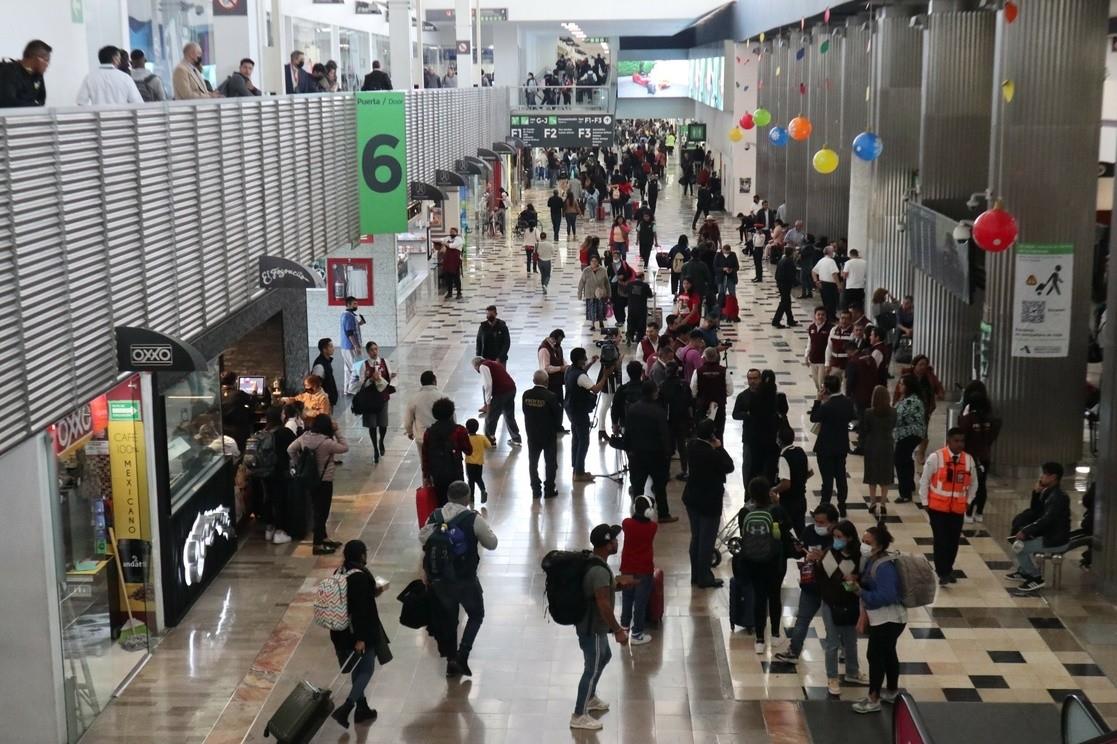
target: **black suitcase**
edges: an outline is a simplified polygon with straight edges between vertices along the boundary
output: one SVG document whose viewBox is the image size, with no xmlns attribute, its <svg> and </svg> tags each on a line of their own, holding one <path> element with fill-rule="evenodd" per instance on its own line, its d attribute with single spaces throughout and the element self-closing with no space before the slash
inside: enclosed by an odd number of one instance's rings
<svg viewBox="0 0 1117 744">
<path fill-rule="evenodd" d="M 721 194 L 716 194 L 711 197 L 711 202 L 710 211 L 718 211 L 722 212 L 725 211 L 725 197 Z"/>
<path fill-rule="evenodd" d="M 751 583 L 745 583 L 743 587 L 736 577 L 732 577 L 729 584 L 729 619 L 731 632 L 735 626 L 752 630 L 755 622 L 755 594 Z"/>
<path fill-rule="evenodd" d="M 279 744 L 306 744 L 312 740 L 335 707 L 331 699 L 331 689 L 336 683 L 342 672 L 353 659 L 352 653 L 327 688 L 320 688 L 305 680 L 299 682 L 268 722 L 264 730 L 264 737 L 273 736 Z"/>
</svg>

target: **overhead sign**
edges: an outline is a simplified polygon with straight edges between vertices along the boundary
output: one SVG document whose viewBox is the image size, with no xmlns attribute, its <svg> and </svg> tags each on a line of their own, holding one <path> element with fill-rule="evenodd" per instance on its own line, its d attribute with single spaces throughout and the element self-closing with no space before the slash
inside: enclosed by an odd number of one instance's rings
<svg viewBox="0 0 1117 744">
<path fill-rule="evenodd" d="M 436 169 L 435 174 L 435 182 L 437 187 L 445 188 L 463 187 L 469 185 L 461 173 L 440 169 Z"/>
<path fill-rule="evenodd" d="M 424 182 L 412 181 L 409 186 L 411 198 L 420 201 L 428 201 L 441 202 L 445 199 L 442 191 L 436 186 Z"/>
<path fill-rule="evenodd" d="M 453 22 L 457 16 L 454 8 L 447 8 L 449 9 L 427 10 L 424 12 L 425 21 L 433 23 L 446 22 Z M 480 20 L 483 22 L 492 22 L 507 21 L 508 13 L 508 8 L 480 8 Z M 477 17 L 477 9 L 471 9 L 471 17 Z"/>
<path fill-rule="evenodd" d="M 205 357 L 193 346 L 181 340 L 145 328 L 122 326 L 116 326 L 115 331 L 118 371 L 138 371 L 161 372 L 175 371 L 190 372 L 208 369 Z"/>
<path fill-rule="evenodd" d="M 456 40 L 456 54 L 460 56 L 470 55 L 471 50 L 471 42 L 468 40 Z"/>
<path fill-rule="evenodd" d="M 970 267 L 970 240 L 956 240 L 953 233 L 958 224 L 956 220 L 927 206 L 909 201 L 907 205 L 906 231 L 909 254 L 914 265 L 937 282 L 950 293 L 967 304 L 972 302 Z"/>
<path fill-rule="evenodd" d="M 499 155 L 491 149 L 483 148 L 478 147 L 477 150 L 477 157 L 487 161 L 499 161 Z"/>
<path fill-rule="evenodd" d="M 510 136 L 522 141 L 525 147 L 612 147 L 614 140 L 614 119 L 611 115 L 571 114 L 531 114 L 527 115 L 511 115 Z"/>
<path fill-rule="evenodd" d="M 213 0 L 212 7 L 213 16 L 247 16 L 247 0 Z"/>
<path fill-rule="evenodd" d="M 354 10 L 355 14 L 382 14 L 380 8 L 373 3 L 365 0 L 356 0 Z"/>
<path fill-rule="evenodd" d="M 94 431 L 92 408 L 89 404 L 85 404 L 54 424 L 50 428 L 54 452 L 60 456 L 68 453 L 75 448 L 85 444 L 91 437 Z"/>
<path fill-rule="evenodd" d="M 267 289 L 297 289 L 320 288 L 325 285 L 317 271 L 298 263 L 282 257 L 277 256 L 261 255 L 258 260 L 258 286 Z"/>
<path fill-rule="evenodd" d="M 1017 244 L 1013 249 L 1015 256 L 1015 275 L 1013 293 L 1013 330 L 1011 352 L 1013 357 L 1052 358 L 1066 357 L 1069 352 L 1069 345 L 1072 301 L 1074 248 L 1072 244 Z"/>
<path fill-rule="evenodd" d="M 405 232 L 407 228 L 407 214 L 408 198 L 405 176 L 406 168 L 405 97 L 404 91 L 378 91 L 356 93 L 357 115 L 357 146 L 360 229 L 361 234 L 381 234 Z"/>
<path fill-rule="evenodd" d="M 706 141 L 707 135 L 707 129 L 705 123 L 692 122 L 687 124 L 687 142 L 702 142 Z"/>
</svg>

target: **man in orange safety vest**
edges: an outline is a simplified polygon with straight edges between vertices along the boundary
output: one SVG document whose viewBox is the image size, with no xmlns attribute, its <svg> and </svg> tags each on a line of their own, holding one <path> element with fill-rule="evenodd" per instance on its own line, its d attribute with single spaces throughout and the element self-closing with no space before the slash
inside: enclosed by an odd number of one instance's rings
<svg viewBox="0 0 1117 744">
<path fill-rule="evenodd" d="M 955 427 L 947 431 L 946 446 L 927 457 L 922 472 L 919 488 L 920 501 L 926 507 L 932 529 L 934 565 L 941 587 L 958 581 L 953 568 L 958 551 L 967 506 L 975 497 L 978 484 L 975 459 L 964 451 L 965 435 L 962 429 Z"/>
</svg>

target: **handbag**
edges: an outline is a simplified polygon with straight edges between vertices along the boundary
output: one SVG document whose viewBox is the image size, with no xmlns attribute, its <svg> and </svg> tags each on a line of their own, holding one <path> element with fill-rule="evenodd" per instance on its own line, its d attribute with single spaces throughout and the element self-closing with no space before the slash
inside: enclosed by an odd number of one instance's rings
<svg viewBox="0 0 1117 744">
<path fill-rule="evenodd" d="M 899 364 L 910 364 L 913 358 L 912 339 L 903 335 L 898 341 L 893 356 L 894 361 Z"/>
<path fill-rule="evenodd" d="M 426 585 L 421 580 L 417 579 L 407 585 L 397 598 L 402 604 L 400 615 L 400 624 L 406 627 L 417 629 L 425 627 L 431 622 L 432 614 L 431 594 Z"/>
<path fill-rule="evenodd" d="M 382 665 L 388 664 L 393 658 L 388 639 L 381 623 L 379 630 L 377 641 L 376 640 L 374 651 L 376 655 L 377 662 Z"/>
<path fill-rule="evenodd" d="M 856 625 L 857 632 L 862 635 L 868 634 L 869 624 L 869 619 L 864 605 L 861 605 L 858 619 Z"/>
</svg>

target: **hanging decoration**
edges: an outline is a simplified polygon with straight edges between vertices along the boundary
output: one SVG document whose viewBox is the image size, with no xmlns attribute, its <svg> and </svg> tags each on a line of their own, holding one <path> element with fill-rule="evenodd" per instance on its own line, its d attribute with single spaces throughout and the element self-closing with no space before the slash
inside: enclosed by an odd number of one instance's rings
<svg viewBox="0 0 1117 744">
<path fill-rule="evenodd" d="M 782 67 L 778 66 L 777 67 L 775 71 L 775 74 L 777 77 L 780 76 Z"/>
<path fill-rule="evenodd" d="M 1011 0 L 1009 0 L 1004 7 L 1004 17 L 1006 22 L 1010 24 L 1014 22 L 1018 16 L 1019 10 L 1017 4 Z"/>
<path fill-rule="evenodd" d="M 731 141 L 735 143 L 740 141 L 743 137 L 743 133 L 740 128 L 734 127 L 729 131 L 728 136 Z"/>
<path fill-rule="evenodd" d="M 1011 103 L 1014 97 L 1015 91 L 1015 86 L 1013 80 L 1004 80 L 1001 84 L 1002 97 L 1006 103 Z"/>
<path fill-rule="evenodd" d="M 805 17 L 801 17 L 801 19 L 800 26 L 801 30 L 805 30 Z"/>
<path fill-rule="evenodd" d="M 762 43 L 765 41 L 766 36 L 764 32 L 759 33 L 759 42 Z"/>
<path fill-rule="evenodd" d="M 830 45 L 829 40 L 824 40 L 820 45 L 819 50 L 820 54 L 825 54 L 829 51 Z"/>
<path fill-rule="evenodd" d="M 1003 208 L 1003 202 L 998 199 L 992 208 L 979 215 L 975 221 L 972 230 L 972 237 L 979 247 L 988 252 L 1003 252 L 1014 244 L 1018 235 L 1018 228 L 1014 217 Z"/>
<path fill-rule="evenodd" d="M 823 15 L 823 19 L 824 23 L 829 24 L 831 12 L 828 6 L 824 11 Z"/>
<path fill-rule="evenodd" d="M 864 161 L 870 162 L 877 159 L 881 154 L 883 150 L 883 141 L 878 135 L 870 131 L 864 131 L 857 135 L 852 142 L 852 148 L 855 155 L 859 158 Z"/>
<path fill-rule="evenodd" d="M 751 130 L 755 125 L 755 119 L 753 114 L 749 113 L 745 113 L 739 120 L 739 126 L 745 130 Z"/>
<path fill-rule="evenodd" d="M 794 118 L 789 122 L 787 130 L 788 135 L 793 139 L 797 141 L 801 141 L 806 139 L 810 136 L 812 129 L 812 125 L 810 121 L 807 117 L 801 115 Z"/>
<path fill-rule="evenodd" d="M 761 107 L 756 109 L 753 113 L 753 120 L 758 127 L 766 127 L 771 121 L 771 113 L 766 109 Z"/>
<path fill-rule="evenodd" d="M 832 173 L 837 169 L 839 162 L 839 154 L 826 146 L 825 146 L 815 153 L 812 159 L 812 163 L 814 168 L 818 173 L 826 175 Z"/>
<path fill-rule="evenodd" d="M 788 141 L 788 132 L 784 127 L 774 126 L 769 132 L 768 138 L 773 145 L 780 147 L 782 147 L 786 145 Z"/>
<path fill-rule="evenodd" d="M 803 82 L 802 81 L 799 85 L 799 91 L 801 95 L 806 95 L 807 91 L 807 85 Z"/>
<path fill-rule="evenodd" d="M 804 59 L 806 51 L 804 47 L 800 47 L 797 51 L 795 57 L 797 61 L 801 61 Z"/>
</svg>

